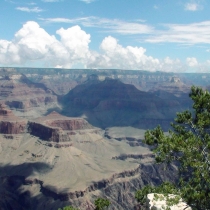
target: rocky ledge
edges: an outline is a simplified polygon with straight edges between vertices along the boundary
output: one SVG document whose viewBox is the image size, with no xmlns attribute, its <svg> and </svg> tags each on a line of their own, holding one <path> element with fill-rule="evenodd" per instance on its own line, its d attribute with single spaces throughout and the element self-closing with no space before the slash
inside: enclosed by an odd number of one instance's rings
<svg viewBox="0 0 210 210">
<path fill-rule="evenodd" d="M 27 121 L 18 117 L 13 114 L 11 110 L 8 110 L 4 104 L 0 104 L 0 133 L 7 134 L 17 134 L 25 132 L 26 127 L 27 123 Z"/>
<path fill-rule="evenodd" d="M 71 136 L 73 131 L 78 131 L 86 129 L 89 129 L 94 128 L 87 121 L 81 118 L 71 118 L 63 116 L 54 111 L 50 114 L 44 117 L 39 118 L 33 122 L 29 122 L 28 125 L 28 130 L 30 134 L 38 137 L 42 139 L 43 140 L 55 142 L 62 142 L 71 141 L 70 135 Z M 76 132 L 73 134 L 76 135 Z"/>
<path fill-rule="evenodd" d="M 152 153 L 147 153 L 149 154 L 122 154 L 118 156 L 112 157 L 112 159 L 119 160 L 125 160 L 129 158 L 136 159 L 152 158 L 153 158 L 156 156 Z"/>
<path fill-rule="evenodd" d="M 151 184 L 155 185 L 159 183 L 164 180 L 169 180 L 174 181 L 177 179 L 176 174 L 176 169 L 173 165 L 169 166 L 168 170 L 163 170 L 164 166 L 162 165 L 142 164 L 137 167 L 133 169 L 114 174 L 109 178 L 93 182 L 86 188 L 82 190 L 75 191 L 64 193 L 60 192 L 53 187 L 45 186 L 45 183 L 43 181 L 36 179 L 32 179 L 22 178 L 23 185 L 31 186 L 31 188 L 36 185 L 40 186 L 39 190 L 44 197 L 45 201 L 51 199 L 55 201 L 60 206 L 64 205 L 65 206 L 70 204 L 83 210 L 88 209 L 93 210 L 94 208 L 93 202 L 98 194 L 98 189 L 103 193 L 104 197 L 108 198 L 111 202 L 111 209 L 135 209 L 138 204 L 134 196 L 136 191 L 144 186 L 144 185 Z M 53 202 L 47 207 L 54 210 L 57 209 Z M 41 209 L 42 203 L 37 202 L 35 209 Z M 16 177 L 12 177 L 9 179 L 13 178 L 14 183 Z M 28 198 L 31 200 L 32 198 Z"/>
<path fill-rule="evenodd" d="M 56 128 L 52 128 L 47 126 L 40 123 L 33 122 L 29 122 L 28 125 L 28 130 L 30 134 L 38 137 L 42 139 L 43 140 L 55 142 L 59 142 L 70 141 L 70 138 L 66 134 L 62 132 L 62 129 Z"/>
</svg>

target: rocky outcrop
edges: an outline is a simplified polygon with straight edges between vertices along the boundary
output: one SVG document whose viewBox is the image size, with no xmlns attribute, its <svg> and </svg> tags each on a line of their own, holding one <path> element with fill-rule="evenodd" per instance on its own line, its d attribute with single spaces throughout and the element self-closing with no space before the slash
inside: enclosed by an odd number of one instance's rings
<svg viewBox="0 0 210 210">
<path fill-rule="evenodd" d="M 168 206 L 171 210 L 192 210 L 192 208 L 186 204 L 186 203 L 182 201 L 182 199 L 179 200 L 178 204 L 177 204 L 170 206 L 167 205 L 166 197 L 162 194 L 156 194 L 156 198 L 154 193 L 151 193 L 147 195 L 146 204 L 146 210 L 158 210 L 167 209 Z M 167 196 L 171 199 L 176 198 L 176 195 L 171 194 Z"/>
<path fill-rule="evenodd" d="M 42 139 L 43 140 L 55 142 L 61 142 L 70 141 L 70 140 L 69 136 L 63 133 L 61 129 L 57 128 L 52 128 L 48 126 L 40 124 L 40 123 L 33 122 L 29 122 L 28 125 L 28 130 L 30 134 L 38 137 Z"/>
<path fill-rule="evenodd" d="M 55 188 L 49 186 L 45 186 L 45 184 L 43 181 L 36 179 L 32 179 L 22 178 L 21 184 L 31 186 L 32 189 L 34 185 L 40 186 L 40 192 L 42 193 L 43 199 L 36 203 L 32 202 L 34 206 L 33 205 L 33 209 L 41 209 L 42 206 L 48 204 L 48 208 L 53 210 L 57 210 L 59 208 L 55 205 L 63 206 L 70 205 L 77 207 L 82 210 L 87 210 L 85 209 L 93 210 L 94 208 L 93 202 L 97 197 L 102 195 L 111 201 L 110 209 L 116 210 L 121 209 L 127 210 L 134 209 L 138 204 L 135 198 L 135 192 L 139 189 L 148 184 L 152 184 L 156 185 L 160 183 L 165 180 L 176 181 L 176 167 L 172 166 L 169 166 L 168 170 L 163 170 L 165 166 L 161 165 L 145 164 L 141 164 L 140 166 L 132 170 L 128 170 L 120 173 L 113 174 L 110 178 L 93 182 L 86 189 L 69 192 L 64 193 L 60 192 Z M 37 198 L 29 197 L 24 201 L 26 202 L 28 198 L 31 201 L 38 199 Z M 13 183 L 17 182 L 16 181 L 17 177 L 12 177 Z M 30 193 L 30 188 L 27 188 L 29 191 Z M 101 194 L 98 193 L 100 189 Z"/>
<path fill-rule="evenodd" d="M 44 117 L 38 118 L 36 121 L 44 124 L 51 127 L 60 128 L 63 130 L 67 130 L 71 131 L 78 130 L 89 129 L 93 128 L 85 119 L 81 118 L 72 118 L 64 116 L 54 111 Z"/>
<path fill-rule="evenodd" d="M 31 81 L 24 75 L 16 72 L 16 74 L 9 72 L 5 73 L 5 74 L 0 80 L 0 99 L 4 100 L 6 105 L 13 109 L 15 109 L 23 111 L 28 111 L 32 108 L 43 107 L 47 106 L 48 107 L 57 107 L 57 95 L 51 90 L 47 88 L 44 84 L 40 83 L 35 83 Z"/>
<path fill-rule="evenodd" d="M 171 93 L 176 96 L 178 97 L 185 93 L 187 93 L 187 95 L 190 91 L 190 85 L 184 84 L 186 83 L 182 82 L 180 78 L 176 76 L 172 76 L 169 80 L 161 83 L 157 83 L 150 91 L 154 92 L 160 90 L 158 91 L 163 91 L 167 93 Z"/>
<path fill-rule="evenodd" d="M 28 124 L 24 121 L 20 122 L 10 122 L 0 121 L 0 133 L 5 134 L 19 134 L 25 132 L 26 128 L 26 124 Z"/>
<path fill-rule="evenodd" d="M 47 116 L 36 119 L 35 122 L 29 122 L 28 125 L 28 130 L 30 134 L 38 137 L 42 139 L 43 140 L 55 142 L 62 142 L 71 141 L 70 137 L 71 135 L 75 135 L 77 134 L 73 131 L 81 131 L 87 129 L 94 128 L 87 121 L 81 118 L 69 118 L 61 115 L 54 111 L 48 115 Z"/>
<path fill-rule="evenodd" d="M 25 132 L 26 130 L 27 121 L 23 119 L 17 117 L 13 114 L 11 110 L 8 110 L 4 104 L 0 104 L 0 133 L 5 134 L 17 134 Z"/>
<path fill-rule="evenodd" d="M 67 120 L 53 120 L 44 122 L 47 123 L 45 124 L 51 127 L 58 127 L 62 129 L 63 130 L 80 130 L 90 128 L 92 128 L 88 122 L 83 119 L 71 119 Z"/>
<path fill-rule="evenodd" d="M 105 132 L 104 137 L 109 138 L 107 139 L 112 139 L 112 138 L 117 140 L 120 141 L 127 141 L 127 145 L 128 144 L 133 147 L 138 146 L 147 146 L 141 141 L 144 140 L 140 138 L 140 139 L 136 137 L 114 137 L 110 136 L 107 132 Z"/>
<path fill-rule="evenodd" d="M 25 111 L 33 107 L 38 107 L 47 105 L 53 103 L 57 103 L 57 99 L 56 96 L 42 96 L 38 97 L 25 99 L 23 101 L 10 99 L 5 103 L 11 108 L 19 109 L 23 109 Z M 20 98 L 23 97 L 22 95 Z M 31 94 L 30 92 L 29 95 Z M 17 98 L 17 95 L 16 96 Z"/>
<path fill-rule="evenodd" d="M 117 179 L 121 178 L 132 177 L 140 173 L 140 167 L 138 167 L 135 169 L 126 171 L 112 175 L 109 179 L 106 179 L 98 181 L 95 182 L 90 185 L 84 190 L 72 192 L 67 193 L 63 194 L 56 193 L 44 186 L 44 183 L 41 189 L 44 195 L 45 194 L 47 196 L 52 196 L 53 194 L 54 199 L 60 199 L 58 200 L 65 201 L 81 198 L 79 197 L 83 197 L 89 193 L 90 193 L 94 191 L 103 189 L 113 184 L 116 180 Z M 57 195 L 56 198 L 55 198 L 55 194 Z"/>
<path fill-rule="evenodd" d="M 155 156 L 152 152 L 150 155 L 150 153 L 148 154 L 122 154 L 119 156 L 112 157 L 112 159 L 119 160 L 125 160 L 129 158 L 136 159 L 152 158 L 156 157 Z"/>
</svg>

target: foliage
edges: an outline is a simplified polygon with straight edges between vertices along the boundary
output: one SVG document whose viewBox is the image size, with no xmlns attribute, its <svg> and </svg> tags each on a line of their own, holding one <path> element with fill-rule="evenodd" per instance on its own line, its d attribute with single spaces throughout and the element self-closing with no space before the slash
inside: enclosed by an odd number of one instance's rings
<svg viewBox="0 0 210 210">
<path fill-rule="evenodd" d="M 210 209 L 210 158 L 209 154 L 210 146 L 210 93 L 198 87 L 193 86 L 189 95 L 193 101 L 193 111 L 188 110 L 181 113 L 178 113 L 175 122 L 171 123 L 172 128 L 169 132 L 169 135 L 165 135 L 160 126 L 159 126 L 153 130 L 148 130 L 145 134 L 145 144 L 153 145 L 157 163 L 176 163 L 179 168 L 179 182 L 174 185 L 170 185 L 167 190 L 163 187 L 156 188 L 154 187 L 146 187 L 136 193 L 137 200 L 142 204 L 145 200 L 145 196 L 147 193 L 154 192 L 159 188 L 160 193 L 169 193 L 173 193 L 181 196 L 185 202 L 190 205 L 194 209 L 201 210 L 206 209 Z"/>
<path fill-rule="evenodd" d="M 171 199 L 167 196 L 170 194 L 178 195 L 179 194 L 179 190 L 177 189 L 176 188 L 173 184 L 168 182 L 164 182 L 159 186 L 156 187 L 148 185 L 143 188 L 142 190 L 138 190 L 135 195 L 135 199 L 136 197 L 137 201 L 139 201 L 142 206 L 145 204 L 146 200 L 146 195 L 152 193 L 154 193 L 163 194 L 163 195 L 166 199 L 168 205 L 171 205 L 169 204 L 172 200 L 174 201 L 173 204 L 177 204 L 180 199 L 180 196 L 176 196 L 175 199 Z"/>
<path fill-rule="evenodd" d="M 102 210 L 109 207 L 110 203 L 111 202 L 107 199 L 101 198 L 97 198 L 94 202 L 95 206 L 95 210 Z M 65 207 L 57 209 L 60 210 L 80 210 L 77 208 L 75 208 L 71 206 L 67 206 Z"/>
<path fill-rule="evenodd" d="M 80 210 L 71 206 L 67 206 L 65 207 L 57 209 L 60 210 Z"/>
<path fill-rule="evenodd" d="M 102 210 L 109 207 L 110 203 L 111 202 L 107 199 L 101 198 L 97 198 L 94 203 L 96 208 L 94 209 L 97 210 Z"/>
</svg>

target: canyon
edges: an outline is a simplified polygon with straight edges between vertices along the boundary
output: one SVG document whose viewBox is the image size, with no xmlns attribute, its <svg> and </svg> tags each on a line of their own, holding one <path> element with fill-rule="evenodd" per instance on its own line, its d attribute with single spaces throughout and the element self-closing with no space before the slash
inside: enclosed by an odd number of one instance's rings
<svg viewBox="0 0 210 210">
<path fill-rule="evenodd" d="M 74 69 L 70 70 L 58 69 L 12 68 L 0 68 L 0 187 L 0 208 L 7 210 L 15 206 L 17 210 L 22 209 L 49 209 L 56 210 L 60 207 L 72 205 L 81 209 L 94 209 L 94 199 L 101 197 L 108 198 L 111 202 L 110 209 L 139 209 L 134 196 L 135 191 L 147 184 L 158 184 L 165 180 L 175 181 L 177 177 L 177 169 L 175 165 L 170 165 L 166 171 L 163 165 L 155 165 L 152 150 L 142 142 L 145 130 L 155 128 L 159 123 L 166 132 L 176 113 L 191 108 L 191 102 L 188 96 L 191 85 L 197 85 L 209 89 L 210 75 L 202 73 L 198 74 L 153 72 L 126 70 L 110 70 Z"/>
</svg>

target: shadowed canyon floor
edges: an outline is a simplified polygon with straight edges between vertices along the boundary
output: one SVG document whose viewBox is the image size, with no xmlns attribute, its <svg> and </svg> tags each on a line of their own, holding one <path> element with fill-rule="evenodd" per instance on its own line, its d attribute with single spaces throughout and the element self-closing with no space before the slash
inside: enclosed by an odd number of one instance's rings
<svg viewBox="0 0 210 210">
<path fill-rule="evenodd" d="M 0 68 L 0 180 L 0 205 L 3 210 L 12 209 L 12 205 L 17 209 L 49 209 L 56 210 L 60 207 L 67 205 L 73 205 L 83 209 L 94 209 L 93 200 L 99 196 L 108 198 L 111 202 L 111 209 L 134 209 L 137 204 L 134 197 L 134 191 L 149 183 L 157 184 L 164 180 L 176 180 L 176 167 L 171 165 L 167 171 L 163 170 L 163 165 L 154 165 L 154 158 L 150 148 L 142 143 L 144 136 L 145 129 L 156 127 L 160 123 L 166 130 L 169 126 L 169 122 L 174 118 L 176 112 L 190 107 L 191 103 L 187 98 L 191 84 L 208 86 L 210 78 L 208 74 L 198 74 L 196 78 L 194 74 L 179 74 L 155 72 L 111 70 L 72 70 L 5 68 Z"/>
</svg>

